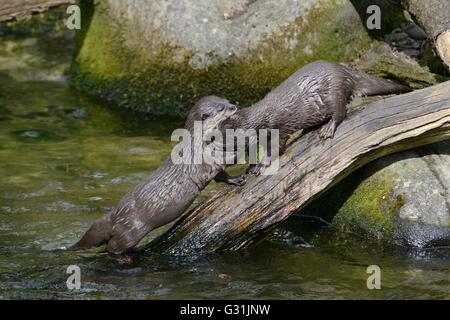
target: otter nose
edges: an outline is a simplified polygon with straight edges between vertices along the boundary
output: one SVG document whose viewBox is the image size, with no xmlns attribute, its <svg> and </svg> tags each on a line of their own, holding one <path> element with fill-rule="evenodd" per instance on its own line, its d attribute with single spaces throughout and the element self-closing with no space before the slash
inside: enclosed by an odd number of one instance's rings
<svg viewBox="0 0 450 320">
<path fill-rule="evenodd" d="M 237 111 L 237 107 L 234 105 L 231 104 L 227 106 L 227 107 L 230 112 L 234 112 Z"/>
</svg>

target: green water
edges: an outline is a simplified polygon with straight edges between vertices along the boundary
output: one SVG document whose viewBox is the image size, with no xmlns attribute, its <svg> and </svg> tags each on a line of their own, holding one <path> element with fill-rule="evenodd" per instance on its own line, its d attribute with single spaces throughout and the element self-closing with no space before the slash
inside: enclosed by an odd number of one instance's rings
<svg viewBox="0 0 450 320">
<path fill-rule="evenodd" d="M 342 299 L 365 299 L 450 298 L 450 260 L 447 250 L 409 250 L 378 243 L 353 235 L 343 235 L 313 220 L 295 216 L 280 226 L 259 246 L 242 252 L 193 257 L 173 257 L 149 253 L 127 259 L 96 252 L 68 252 L 63 249 L 74 243 L 95 219 L 106 213 L 127 191 L 158 167 L 171 150 L 170 133 L 181 123 L 144 120 L 141 116 L 129 117 L 76 95 L 70 91 L 62 73 L 71 59 L 65 50 L 52 50 L 53 46 L 37 38 L 17 39 L 3 37 L 0 48 L 0 298 L 53 298 L 130 299 L 209 298 Z M 70 291 L 66 286 L 68 265 L 78 265 L 81 269 L 82 290 Z M 368 290 L 366 267 L 375 264 L 381 267 L 381 290 Z M 222 186 L 212 183 L 204 193 L 202 198 Z M 158 230 L 150 235 L 150 239 L 164 231 Z"/>
</svg>

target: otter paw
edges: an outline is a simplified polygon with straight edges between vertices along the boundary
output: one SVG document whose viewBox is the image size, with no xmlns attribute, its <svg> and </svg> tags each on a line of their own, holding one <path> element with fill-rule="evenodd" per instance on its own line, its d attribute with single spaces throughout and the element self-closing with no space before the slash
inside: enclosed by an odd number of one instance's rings
<svg viewBox="0 0 450 320">
<path fill-rule="evenodd" d="M 264 166 L 260 165 L 253 165 L 248 168 L 247 173 L 255 176 L 259 176 L 263 171 L 264 170 Z"/>
<path fill-rule="evenodd" d="M 247 177 L 244 175 L 238 175 L 233 177 L 228 180 L 228 183 L 233 185 L 240 186 L 244 185 L 246 182 Z"/>
<path fill-rule="evenodd" d="M 336 125 L 335 121 L 332 120 L 326 124 L 321 128 L 320 133 L 319 135 L 320 139 L 325 140 L 329 138 L 333 138 L 336 130 Z"/>
</svg>

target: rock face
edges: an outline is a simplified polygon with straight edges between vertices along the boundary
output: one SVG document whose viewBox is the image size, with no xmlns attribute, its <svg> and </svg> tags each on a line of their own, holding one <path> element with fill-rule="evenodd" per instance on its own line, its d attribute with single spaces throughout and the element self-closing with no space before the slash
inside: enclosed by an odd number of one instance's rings
<svg viewBox="0 0 450 320">
<path fill-rule="evenodd" d="M 371 41 L 350 2 L 341 0 L 282 0 L 274 2 L 270 0 L 154 0 L 107 1 L 96 2 L 95 9 L 92 1 L 84 0 L 82 9 L 84 25 L 78 35 L 78 52 L 70 73 L 73 85 L 86 92 L 121 106 L 142 110 L 154 115 L 182 115 L 199 97 L 209 94 L 224 96 L 245 106 L 260 99 L 269 91 L 305 63 L 319 59 L 349 62 L 356 58 Z"/>
<path fill-rule="evenodd" d="M 450 140 L 438 143 L 392 155 L 378 160 L 360 169 L 321 197 L 321 201 L 311 205 L 306 210 L 315 214 L 327 215 L 334 225 L 346 231 L 350 231 L 374 236 L 380 239 L 392 240 L 403 245 L 421 247 L 450 244 Z M 336 216 L 329 216 L 335 212 Z M 327 200 L 325 205 L 323 199 Z"/>
<path fill-rule="evenodd" d="M 445 242 L 450 243 L 450 140 L 437 144 L 430 145 L 422 148 L 402 153 L 380 161 L 381 165 L 386 164 L 385 170 L 391 171 L 395 177 L 394 180 L 393 197 L 404 197 L 404 204 L 399 209 L 394 221 L 395 229 L 394 237 L 406 244 L 414 246 L 421 247 Z"/>
</svg>

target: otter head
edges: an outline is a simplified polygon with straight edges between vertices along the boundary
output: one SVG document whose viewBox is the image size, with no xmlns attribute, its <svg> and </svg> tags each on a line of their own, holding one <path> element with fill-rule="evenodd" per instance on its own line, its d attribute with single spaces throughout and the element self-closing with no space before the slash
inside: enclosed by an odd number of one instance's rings
<svg viewBox="0 0 450 320">
<path fill-rule="evenodd" d="M 215 96 L 207 96 L 200 99 L 192 108 L 189 113 L 186 121 L 185 128 L 192 132 L 194 127 L 194 121 L 201 121 L 203 126 L 203 133 L 206 134 L 218 129 L 220 124 L 231 116 L 237 111 L 237 107 L 229 102 L 228 100 Z"/>
</svg>

